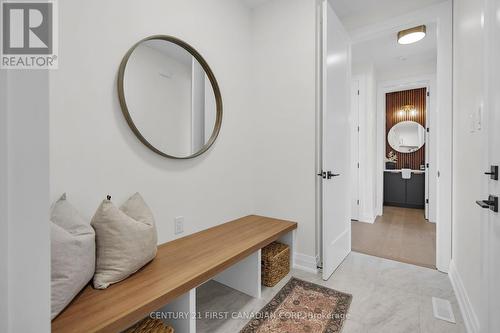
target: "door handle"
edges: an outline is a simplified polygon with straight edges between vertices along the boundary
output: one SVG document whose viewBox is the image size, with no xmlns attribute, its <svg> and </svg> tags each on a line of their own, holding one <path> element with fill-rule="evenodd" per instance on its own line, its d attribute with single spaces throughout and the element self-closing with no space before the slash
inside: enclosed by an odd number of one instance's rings
<svg viewBox="0 0 500 333">
<path fill-rule="evenodd" d="M 319 176 L 323 178 L 324 179 L 331 179 L 331 178 L 340 176 L 340 174 L 336 174 L 331 172 L 332 171 L 326 171 L 328 172 L 323 171 L 323 172 L 317 174 L 317 176 Z"/>
<path fill-rule="evenodd" d="M 482 208 L 487 209 L 493 210 L 491 211 L 495 212 L 498 212 L 499 210 L 499 204 L 498 197 L 496 196 L 490 195 L 488 199 L 489 200 L 479 200 L 475 202 Z"/>
<path fill-rule="evenodd" d="M 331 178 L 340 176 L 340 174 L 336 174 L 331 172 L 332 171 L 328 171 L 327 174 L 327 179 L 331 179 Z"/>
</svg>

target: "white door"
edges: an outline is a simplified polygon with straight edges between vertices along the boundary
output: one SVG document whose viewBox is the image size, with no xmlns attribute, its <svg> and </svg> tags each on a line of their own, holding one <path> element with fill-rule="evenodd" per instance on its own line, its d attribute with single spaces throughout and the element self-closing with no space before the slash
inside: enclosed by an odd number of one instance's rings
<svg viewBox="0 0 500 333">
<path fill-rule="evenodd" d="M 485 168 L 489 169 L 491 165 L 500 166 L 500 96 L 498 92 L 500 88 L 500 45 L 500 14 L 500 0 L 487 1 L 489 8 L 486 9 L 488 26 L 486 44 L 487 65 L 485 73 L 487 91 L 482 120 L 485 130 L 483 142 L 487 149 L 482 150 L 487 154 L 485 160 Z M 483 210 L 481 225 L 483 229 L 482 234 L 485 240 L 483 244 L 483 265 L 486 278 L 482 281 L 483 293 L 486 299 L 486 308 L 481 324 L 481 332 L 500 332 L 500 267 L 499 263 L 500 257 L 500 215 L 490 210 Z M 489 195 L 500 196 L 500 180 L 493 180 L 488 177 L 487 185 L 483 194 L 486 199 Z"/>
<path fill-rule="evenodd" d="M 351 126 L 349 121 L 350 111 L 349 97 L 351 88 L 350 75 L 350 53 L 349 38 L 342 25 L 327 1 L 323 1 L 322 34 L 322 43 L 323 58 L 322 79 L 322 169 L 323 173 L 322 188 L 322 233 L 323 255 L 323 279 L 327 280 L 349 253 L 351 248 L 350 218 L 351 214 L 350 130 Z"/>
</svg>

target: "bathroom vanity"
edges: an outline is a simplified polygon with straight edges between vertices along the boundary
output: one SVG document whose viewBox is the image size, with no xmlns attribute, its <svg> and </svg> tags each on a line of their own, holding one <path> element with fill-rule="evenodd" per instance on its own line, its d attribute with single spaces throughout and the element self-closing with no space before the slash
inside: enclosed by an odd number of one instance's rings
<svg viewBox="0 0 500 333">
<path fill-rule="evenodd" d="M 403 179 L 401 170 L 384 170 L 384 205 L 411 208 L 425 208 L 425 171 L 417 170 L 412 170 L 410 179 Z"/>
</svg>

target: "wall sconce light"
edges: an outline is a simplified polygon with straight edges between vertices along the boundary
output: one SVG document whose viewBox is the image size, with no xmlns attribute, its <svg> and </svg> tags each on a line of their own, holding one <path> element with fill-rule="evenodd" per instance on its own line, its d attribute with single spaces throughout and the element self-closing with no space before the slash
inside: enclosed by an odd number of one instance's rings
<svg viewBox="0 0 500 333">
<path fill-rule="evenodd" d="M 419 26 L 404 30 L 398 32 L 398 43 L 403 45 L 407 44 L 411 44 L 419 41 L 423 39 L 426 35 L 426 27 L 425 25 L 421 25 Z"/>
<path fill-rule="evenodd" d="M 402 117 L 405 115 L 409 115 L 413 117 L 417 115 L 417 111 L 414 105 L 404 105 L 401 110 L 399 110 L 398 114 L 401 118 Z"/>
</svg>

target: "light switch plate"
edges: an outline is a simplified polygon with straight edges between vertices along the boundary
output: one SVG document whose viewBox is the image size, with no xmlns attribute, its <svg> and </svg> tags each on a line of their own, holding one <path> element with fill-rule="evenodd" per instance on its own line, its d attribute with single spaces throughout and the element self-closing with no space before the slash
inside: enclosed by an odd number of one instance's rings
<svg viewBox="0 0 500 333">
<path fill-rule="evenodd" d="M 184 218 L 183 216 L 179 216 L 180 217 L 176 217 L 174 220 L 175 231 L 174 232 L 176 235 L 179 234 L 183 233 L 184 229 L 183 227 L 184 223 Z"/>
<path fill-rule="evenodd" d="M 469 115 L 469 129 L 470 133 L 475 133 L 476 129 L 475 120 L 475 115 L 476 114 L 472 113 L 470 114 Z"/>
</svg>

